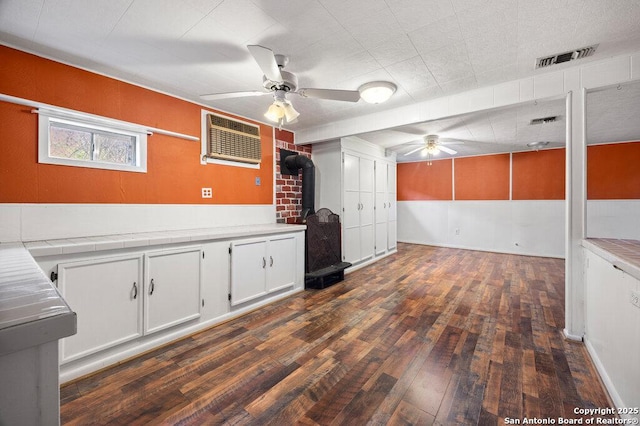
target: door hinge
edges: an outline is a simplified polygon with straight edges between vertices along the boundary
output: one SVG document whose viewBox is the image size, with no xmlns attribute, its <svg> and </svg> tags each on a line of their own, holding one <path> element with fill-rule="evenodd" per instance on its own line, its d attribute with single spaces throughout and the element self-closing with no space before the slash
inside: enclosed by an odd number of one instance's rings
<svg viewBox="0 0 640 426">
<path fill-rule="evenodd" d="M 230 246 L 228 251 L 230 255 L 231 253 L 232 255 L 232 247 Z"/>
<path fill-rule="evenodd" d="M 205 305 L 205 302 L 203 298 L 202 300 L 202 307 L 206 306 Z"/>
<path fill-rule="evenodd" d="M 228 300 L 231 301 L 232 297 L 231 293 L 228 293 Z"/>
<path fill-rule="evenodd" d="M 205 253 L 203 250 L 202 255 L 203 260 L 205 257 Z"/>
<path fill-rule="evenodd" d="M 55 282 L 58 278 L 58 274 L 56 272 L 52 271 L 50 275 L 50 278 L 51 282 Z"/>
</svg>

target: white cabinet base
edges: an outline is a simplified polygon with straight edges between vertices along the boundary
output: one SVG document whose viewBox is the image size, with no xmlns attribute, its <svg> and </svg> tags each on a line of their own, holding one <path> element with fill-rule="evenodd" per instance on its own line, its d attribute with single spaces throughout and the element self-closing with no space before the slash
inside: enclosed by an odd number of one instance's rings
<svg viewBox="0 0 640 426">
<path fill-rule="evenodd" d="M 35 259 L 46 275 L 59 271 L 58 280 L 59 289 L 66 292 L 71 308 L 78 311 L 78 327 L 80 340 L 68 345 L 64 359 L 60 366 L 60 383 L 64 383 L 97 371 L 234 318 L 265 305 L 304 291 L 304 227 L 297 225 L 264 225 L 262 233 L 252 229 L 222 230 L 223 236 L 217 237 L 208 229 L 205 236 L 190 244 L 185 242 L 149 244 L 147 235 L 140 236 L 148 244 L 96 251 L 90 245 L 87 250 L 75 250 L 71 253 L 46 254 Z M 269 269 L 265 283 L 267 294 L 233 307 L 229 300 L 231 268 L 229 248 L 231 241 L 239 242 L 258 239 L 269 243 L 272 250 L 265 252 L 265 269 Z M 136 313 L 126 314 L 127 310 L 113 306 L 131 302 L 138 307 Z M 174 293 L 161 294 L 161 290 L 167 290 L 166 279 L 173 282 Z M 170 302 L 180 305 L 175 309 L 159 309 Z M 151 295 L 150 281 L 153 277 L 156 286 Z M 143 307 L 146 301 L 150 309 L 145 317 Z M 127 284 L 122 286 L 114 285 L 115 278 Z M 183 286 L 200 281 L 199 286 Z M 48 248 L 55 247 L 55 242 L 48 242 Z M 194 232 L 188 232 L 189 238 L 194 240 Z M 102 336 L 95 340 L 93 334 Z M 127 237 L 128 242 L 136 242 Z"/>
</svg>

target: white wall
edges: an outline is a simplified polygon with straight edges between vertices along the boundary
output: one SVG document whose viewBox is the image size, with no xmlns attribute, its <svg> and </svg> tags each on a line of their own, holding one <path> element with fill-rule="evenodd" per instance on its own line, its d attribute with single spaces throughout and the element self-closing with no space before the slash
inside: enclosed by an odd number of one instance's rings
<svg viewBox="0 0 640 426">
<path fill-rule="evenodd" d="M 587 202 L 587 223 L 586 236 L 589 238 L 608 238 L 631 239 L 640 240 L 640 200 L 592 200 Z"/>
<path fill-rule="evenodd" d="M 397 206 L 398 214 L 398 240 L 404 242 L 478 250 L 562 258 L 564 254 L 564 214 L 564 200 L 540 201 L 400 201 Z"/>
<path fill-rule="evenodd" d="M 20 241 L 32 241 L 50 239 L 63 239 L 104 235 L 191 229 L 243 225 L 275 223 L 275 205 L 171 205 L 149 204 L 142 205 L 120 204 L 0 204 L 0 243 Z"/>
<path fill-rule="evenodd" d="M 565 214 L 565 200 L 528 201 L 398 201 L 398 240 L 404 242 L 449 247 L 539 256 L 564 258 Z M 615 238 L 640 240 L 640 200 L 592 200 L 587 203 L 587 236 L 591 238 Z"/>
</svg>

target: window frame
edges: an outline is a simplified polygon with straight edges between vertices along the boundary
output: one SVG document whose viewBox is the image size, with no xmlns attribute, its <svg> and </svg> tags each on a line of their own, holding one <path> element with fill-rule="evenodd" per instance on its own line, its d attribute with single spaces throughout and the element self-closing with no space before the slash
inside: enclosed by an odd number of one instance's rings
<svg viewBox="0 0 640 426">
<path fill-rule="evenodd" d="M 109 170 L 145 173 L 147 172 L 147 138 L 148 134 L 146 130 L 132 127 L 127 128 L 115 121 L 111 121 L 106 118 L 97 118 L 87 115 L 68 117 L 63 114 L 52 114 L 42 111 L 38 111 L 38 163 Z M 135 164 L 122 164 L 93 160 L 78 160 L 67 158 L 55 157 L 50 155 L 50 127 L 52 122 L 65 124 L 85 129 L 91 132 L 104 132 L 134 137 L 135 143 Z"/>
</svg>

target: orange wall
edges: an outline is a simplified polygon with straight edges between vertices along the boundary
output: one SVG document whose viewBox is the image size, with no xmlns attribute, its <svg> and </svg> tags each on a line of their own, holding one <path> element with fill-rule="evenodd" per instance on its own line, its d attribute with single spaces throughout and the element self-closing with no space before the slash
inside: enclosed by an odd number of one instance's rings
<svg viewBox="0 0 640 426">
<path fill-rule="evenodd" d="M 397 166 L 397 173 L 398 185 L 397 189 L 398 201 L 425 200 L 452 200 L 452 159 L 436 160 L 429 166 L 426 161 L 407 163 L 399 163 Z"/>
<path fill-rule="evenodd" d="M 587 199 L 640 199 L 640 142 L 624 143 L 589 146 L 587 150 Z"/>
<path fill-rule="evenodd" d="M 454 175 L 455 173 L 455 200 L 509 200 L 509 182 L 510 158 L 509 154 L 494 155 L 460 158 L 455 160 Z"/>
<path fill-rule="evenodd" d="M 0 101 L 0 203 L 73 203 L 268 204 L 273 204 L 273 128 L 261 123 L 262 162 L 259 170 L 211 164 L 205 166 L 200 164 L 200 143 L 158 134 L 148 137 L 148 152 L 147 173 L 126 172 L 42 164 L 37 163 L 37 115 L 30 112 L 31 108 Z M 166 95 L 9 48 L 0 45 L 0 93 L 103 116 L 200 137 L 201 106 Z M 201 187 L 212 187 L 213 199 L 201 199 Z M 261 185 L 255 186 L 255 177 L 260 177 Z"/>
<path fill-rule="evenodd" d="M 512 158 L 512 200 L 565 200 L 565 149 L 550 149 L 547 150 L 513 153 Z"/>
<path fill-rule="evenodd" d="M 587 198 L 592 200 L 597 199 L 640 199 L 640 141 L 589 146 L 587 150 Z M 512 153 L 512 200 L 563 200 L 565 196 L 565 148 L 523 152 Z M 455 179 L 455 200 L 509 200 L 509 154 L 499 154 L 454 159 Z M 425 200 L 452 200 L 451 160 L 436 160 L 431 167 L 426 162 L 398 163 L 398 201 Z"/>
</svg>

